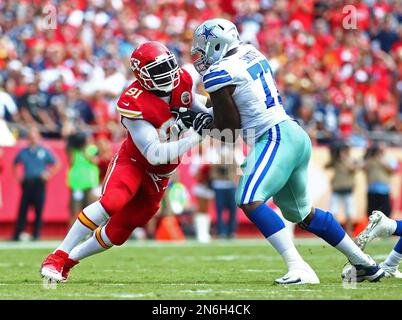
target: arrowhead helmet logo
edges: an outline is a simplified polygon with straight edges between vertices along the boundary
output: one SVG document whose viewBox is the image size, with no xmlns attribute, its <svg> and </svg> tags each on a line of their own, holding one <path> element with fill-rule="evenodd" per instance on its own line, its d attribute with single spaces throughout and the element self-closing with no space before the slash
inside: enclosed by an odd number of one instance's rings
<svg viewBox="0 0 402 320">
<path fill-rule="evenodd" d="M 131 67 L 133 71 L 138 69 L 140 64 L 140 60 L 139 60 L 135 58 L 131 58 Z"/>
</svg>

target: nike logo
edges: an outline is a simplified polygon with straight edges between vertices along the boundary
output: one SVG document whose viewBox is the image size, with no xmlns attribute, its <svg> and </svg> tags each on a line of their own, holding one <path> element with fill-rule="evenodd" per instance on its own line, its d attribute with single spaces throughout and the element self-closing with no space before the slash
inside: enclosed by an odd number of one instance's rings
<svg viewBox="0 0 402 320">
<path fill-rule="evenodd" d="M 301 283 L 302 282 L 300 278 L 298 278 L 292 281 L 288 281 L 287 284 L 294 284 Z"/>
<path fill-rule="evenodd" d="M 129 105 L 129 103 L 126 103 L 122 102 L 122 104 L 128 107 Z"/>
<path fill-rule="evenodd" d="M 275 283 L 280 284 L 295 284 L 302 283 L 301 279 L 300 278 L 296 278 L 298 279 L 287 281 L 291 278 L 289 277 L 283 277 L 285 278 L 281 278 L 279 281 L 275 281 Z"/>
</svg>

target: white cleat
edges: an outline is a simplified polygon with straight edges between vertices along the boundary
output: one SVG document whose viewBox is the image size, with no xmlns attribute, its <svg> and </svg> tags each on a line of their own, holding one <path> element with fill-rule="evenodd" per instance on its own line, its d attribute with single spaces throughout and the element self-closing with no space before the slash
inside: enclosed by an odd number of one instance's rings
<svg viewBox="0 0 402 320">
<path fill-rule="evenodd" d="M 41 276 L 46 280 L 50 282 L 59 282 L 63 281 L 63 277 L 61 273 L 56 271 L 56 270 L 50 268 L 42 267 L 40 271 Z"/>
<path fill-rule="evenodd" d="M 291 270 L 285 275 L 282 277 L 275 280 L 276 285 L 277 284 L 284 285 L 288 285 L 311 284 L 318 284 L 320 283 L 319 279 L 313 269 L 306 263 L 303 265 L 301 265 Z"/>
<path fill-rule="evenodd" d="M 360 249 L 364 250 L 368 243 L 377 238 L 381 238 L 390 237 L 395 230 L 395 224 L 393 220 L 388 218 L 380 211 L 373 211 L 369 218 L 369 222 L 366 228 L 356 237 L 355 242 Z"/>
<path fill-rule="evenodd" d="M 354 282 L 362 282 L 366 280 L 370 282 L 376 282 L 385 276 L 385 271 L 368 255 L 369 260 L 369 264 L 365 265 L 358 265 L 360 264 L 352 265 L 348 262 L 344 267 L 341 275 L 343 282 L 351 283 Z"/>
<path fill-rule="evenodd" d="M 392 277 L 400 279 L 402 279 L 402 273 L 398 270 L 398 266 L 390 266 L 386 264 L 384 262 L 380 264 L 380 266 L 385 272 L 385 277 Z"/>
</svg>

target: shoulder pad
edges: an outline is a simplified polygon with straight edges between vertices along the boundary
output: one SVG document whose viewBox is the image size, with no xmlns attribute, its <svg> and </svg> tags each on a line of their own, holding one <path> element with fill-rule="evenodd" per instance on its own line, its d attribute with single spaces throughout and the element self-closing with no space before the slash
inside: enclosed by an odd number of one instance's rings
<svg viewBox="0 0 402 320">
<path fill-rule="evenodd" d="M 203 81 L 206 91 L 210 93 L 218 90 L 221 88 L 232 84 L 234 76 L 232 71 L 225 67 L 225 63 L 221 64 L 215 64 L 211 66 L 203 76 Z"/>
<path fill-rule="evenodd" d="M 144 101 L 144 96 L 142 96 L 145 90 L 137 88 L 133 86 L 131 86 L 125 90 L 120 97 L 117 103 L 117 111 L 122 115 L 128 118 L 137 119 L 142 119 L 142 112 Z"/>
</svg>

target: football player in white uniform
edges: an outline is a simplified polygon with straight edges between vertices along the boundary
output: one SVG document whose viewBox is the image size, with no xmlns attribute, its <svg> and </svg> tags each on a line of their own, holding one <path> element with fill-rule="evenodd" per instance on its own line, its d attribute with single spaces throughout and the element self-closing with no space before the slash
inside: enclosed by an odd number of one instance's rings
<svg viewBox="0 0 402 320">
<path fill-rule="evenodd" d="M 243 174 L 240 179 L 236 197 L 238 205 L 284 259 L 289 271 L 285 276 L 274 281 L 279 284 L 319 283 L 318 277 L 297 251 L 290 236 L 287 232 L 283 221 L 266 203 L 272 196 L 274 202 L 281 210 L 286 219 L 315 234 L 343 253 L 353 265 L 356 277 L 347 281 L 377 281 L 384 276 L 384 271 L 352 241 L 331 213 L 312 207 L 307 190 L 307 169 L 311 154 L 311 142 L 306 132 L 287 115 L 282 105 L 282 99 L 275 84 L 274 77 L 267 58 L 253 46 L 241 43 L 237 29 L 233 23 L 224 19 L 214 19 L 206 21 L 195 30 L 193 39 L 192 54 L 199 56 L 193 65 L 202 76 L 205 88 L 209 94 L 213 105 L 213 112 L 196 114 L 190 110 L 179 110 L 179 116 L 187 126 L 192 126 L 199 133 L 206 129 L 230 130 L 234 131 L 241 129 L 243 138 L 252 148 L 242 166 Z"/>
</svg>

